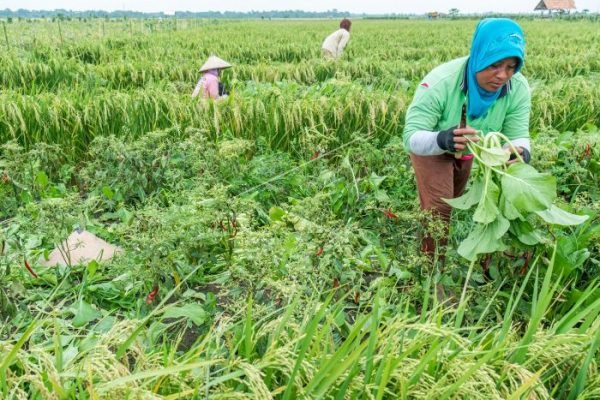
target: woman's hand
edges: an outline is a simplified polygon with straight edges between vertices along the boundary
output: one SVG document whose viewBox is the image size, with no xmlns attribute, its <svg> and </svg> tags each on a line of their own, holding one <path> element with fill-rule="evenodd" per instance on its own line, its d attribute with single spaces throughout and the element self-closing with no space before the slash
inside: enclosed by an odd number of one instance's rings
<svg viewBox="0 0 600 400">
<path fill-rule="evenodd" d="M 440 148 L 446 151 L 453 152 L 459 152 L 465 150 L 468 142 L 475 142 L 479 141 L 476 130 L 468 126 L 464 128 L 459 128 L 455 127 L 439 132 L 437 138 L 437 143 Z"/>
<path fill-rule="evenodd" d="M 514 148 L 521 157 L 524 162 L 528 164 L 530 161 L 530 157 L 531 159 L 530 152 L 525 148 L 520 146 L 516 146 L 518 147 Z M 516 155 L 512 147 L 507 147 L 509 148 L 505 148 L 506 152 L 510 154 L 510 157 L 506 164 L 512 164 L 520 161 L 520 160 Z"/>
</svg>

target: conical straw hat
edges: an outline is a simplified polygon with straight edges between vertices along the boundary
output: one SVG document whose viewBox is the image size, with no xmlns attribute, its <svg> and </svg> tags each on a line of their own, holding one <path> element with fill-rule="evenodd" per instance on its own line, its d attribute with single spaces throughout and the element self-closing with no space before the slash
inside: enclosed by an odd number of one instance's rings
<svg viewBox="0 0 600 400">
<path fill-rule="evenodd" d="M 212 55 L 208 59 L 202 66 L 199 71 L 200 72 L 209 71 L 207 70 L 216 69 L 223 69 L 231 67 L 232 65 L 220 58 L 216 56 Z"/>
</svg>

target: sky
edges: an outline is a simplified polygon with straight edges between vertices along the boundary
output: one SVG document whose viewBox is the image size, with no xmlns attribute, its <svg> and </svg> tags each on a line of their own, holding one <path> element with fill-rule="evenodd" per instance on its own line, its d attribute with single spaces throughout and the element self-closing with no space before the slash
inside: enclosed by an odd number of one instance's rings
<svg viewBox="0 0 600 400">
<path fill-rule="evenodd" d="M 470 0 L 379 0 L 375 1 L 355 0 L 270 0 L 219 0 L 215 1 L 197 0 L 173 0 L 167 1 L 145 0 L 57 0 L 53 1 L 33 0 L 0 0 L 0 9 L 8 8 L 14 10 L 21 8 L 30 9 L 42 9 L 46 10 L 59 8 L 70 10 L 131 10 L 149 12 L 159 12 L 172 13 L 176 11 L 222 11 L 281 10 L 298 9 L 308 11 L 324 11 L 336 8 L 340 11 L 348 11 L 354 13 L 380 14 L 385 13 L 423 13 L 431 11 L 447 12 L 451 8 L 457 8 L 463 13 L 481 13 L 491 11 L 508 13 L 515 12 L 531 12 L 539 0 L 512 0 L 492 1 Z M 588 9 L 592 12 L 600 12 L 600 0 L 575 0 L 575 4 L 578 10 Z"/>
</svg>

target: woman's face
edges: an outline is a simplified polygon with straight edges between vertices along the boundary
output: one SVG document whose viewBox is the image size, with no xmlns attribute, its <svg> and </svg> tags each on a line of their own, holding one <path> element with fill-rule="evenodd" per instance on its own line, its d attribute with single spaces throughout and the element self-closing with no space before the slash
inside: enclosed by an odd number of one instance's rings
<svg viewBox="0 0 600 400">
<path fill-rule="evenodd" d="M 519 59 L 516 57 L 508 57 L 497 62 L 489 66 L 476 74 L 476 79 L 479 86 L 485 90 L 491 92 L 496 92 L 510 80 L 514 74 L 519 63 Z"/>
</svg>

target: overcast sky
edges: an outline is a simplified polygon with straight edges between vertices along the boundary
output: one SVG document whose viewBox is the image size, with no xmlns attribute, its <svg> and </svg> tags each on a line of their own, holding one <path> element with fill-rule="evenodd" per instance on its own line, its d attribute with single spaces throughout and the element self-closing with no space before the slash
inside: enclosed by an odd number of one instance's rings
<svg viewBox="0 0 600 400">
<path fill-rule="evenodd" d="M 145 0 L 58 0 L 54 1 L 32 0 L 0 0 L 0 9 L 8 8 L 15 10 L 19 8 L 32 9 L 52 9 L 61 8 L 69 10 L 133 10 L 149 12 L 162 11 L 168 13 L 176 11 L 225 11 L 276 10 L 299 9 L 307 11 L 323 11 L 335 8 L 341 11 L 348 11 L 355 13 L 423 13 L 430 11 L 438 11 L 445 12 L 451 8 L 457 8 L 462 12 L 475 12 L 479 13 L 488 11 L 505 12 L 531 12 L 539 0 L 512 0 L 492 1 L 470 0 L 418 0 L 378 0 L 374 1 L 356 0 L 280 0 L 276 1 L 258 0 L 217 0 L 213 1 L 199 0 L 175 0 L 167 1 Z M 578 10 L 588 9 L 593 12 L 600 12 L 600 0 L 574 0 Z"/>
</svg>

